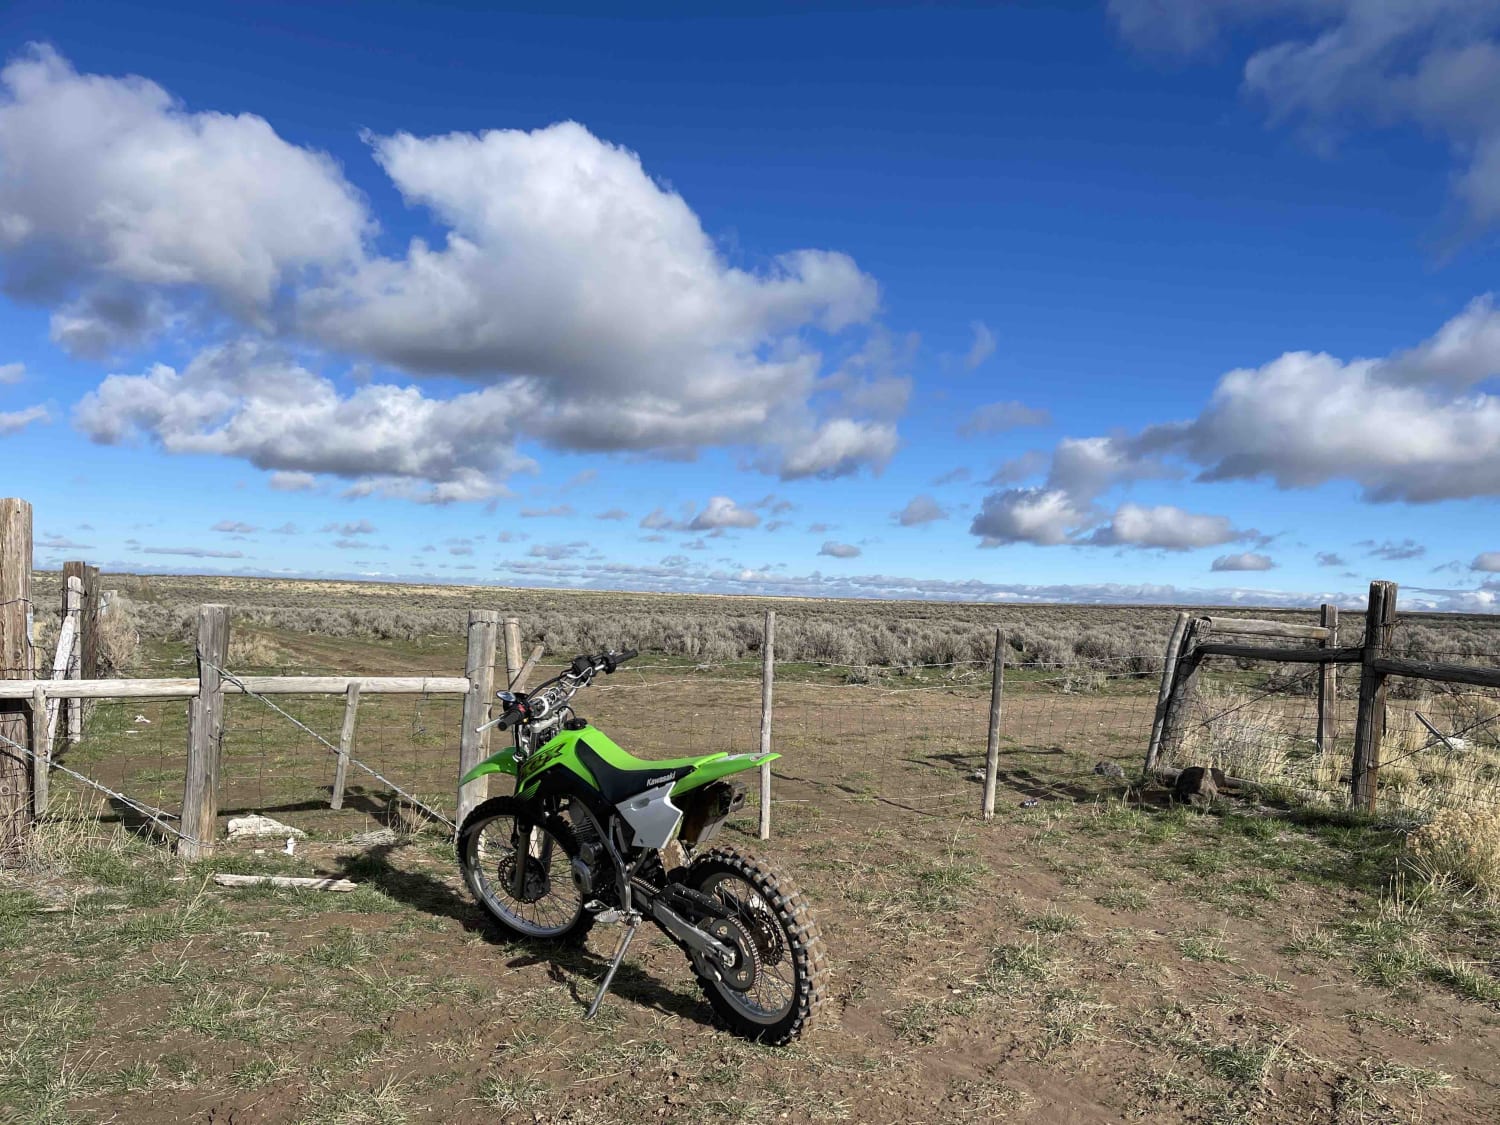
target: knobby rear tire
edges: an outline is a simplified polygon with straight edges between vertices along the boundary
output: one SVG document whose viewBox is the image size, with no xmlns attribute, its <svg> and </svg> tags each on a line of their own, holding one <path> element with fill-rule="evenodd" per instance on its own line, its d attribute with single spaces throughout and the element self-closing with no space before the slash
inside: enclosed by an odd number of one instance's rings
<svg viewBox="0 0 1500 1125">
<path fill-rule="evenodd" d="M 704 972 L 696 958 L 691 958 L 696 977 L 717 1014 L 735 1034 L 750 1040 L 776 1046 L 787 1044 L 814 1026 L 827 999 L 830 971 L 820 929 L 805 898 L 789 876 L 781 874 L 762 859 L 727 846 L 718 846 L 694 857 L 688 869 L 686 884 L 699 891 L 719 876 L 735 877 L 754 889 L 779 927 L 793 973 L 791 1004 L 787 1013 L 774 1023 L 759 1022 L 746 1014 L 731 997 L 733 989 Z"/>
<path fill-rule="evenodd" d="M 594 923 L 594 917 L 588 910 L 580 908 L 577 916 L 569 926 L 554 933 L 536 934 L 518 928 L 491 899 L 480 880 L 481 875 L 472 858 L 476 838 L 487 824 L 501 818 L 530 823 L 550 834 L 569 862 L 579 854 L 579 846 L 571 825 L 560 816 L 543 816 L 540 820 L 530 821 L 536 811 L 534 807 L 513 797 L 502 796 L 489 799 L 475 808 L 460 827 L 456 840 L 458 862 L 469 890 L 484 911 L 506 935 L 515 939 L 570 945 L 581 944 Z"/>
</svg>

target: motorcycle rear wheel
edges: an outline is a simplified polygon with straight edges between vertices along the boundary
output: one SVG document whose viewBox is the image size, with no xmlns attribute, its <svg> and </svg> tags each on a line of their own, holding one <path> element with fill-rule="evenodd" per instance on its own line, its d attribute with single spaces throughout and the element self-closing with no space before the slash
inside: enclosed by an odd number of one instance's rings
<svg viewBox="0 0 1500 1125">
<path fill-rule="evenodd" d="M 813 1026 L 826 1001 L 830 973 L 820 930 L 807 902 L 792 880 L 761 859 L 721 845 L 693 858 L 685 881 L 692 889 L 714 897 L 730 909 L 732 918 L 717 929 L 716 937 L 734 943 L 753 964 L 753 973 L 717 971 L 701 953 L 691 956 L 694 972 L 717 1014 L 736 1035 L 769 1045 L 785 1045 Z M 736 988 L 732 979 L 747 975 L 753 977 L 747 988 Z"/>
</svg>

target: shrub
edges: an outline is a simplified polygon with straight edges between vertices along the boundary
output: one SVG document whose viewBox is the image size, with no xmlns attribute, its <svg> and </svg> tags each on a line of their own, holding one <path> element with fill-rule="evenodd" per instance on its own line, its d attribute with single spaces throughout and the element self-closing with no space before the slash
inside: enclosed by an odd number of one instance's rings
<svg viewBox="0 0 1500 1125">
<path fill-rule="evenodd" d="M 117 594 L 111 600 L 108 609 L 97 617 L 96 644 L 99 677 L 104 678 L 122 676 L 134 670 L 137 661 L 140 639 L 140 633 L 135 604 L 123 595 Z"/>
<path fill-rule="evenodd" d="M 1491 896 L 1500 895 L 1500 811 L 1479 811 L 1451 808 L 1440 811 L 1431 822 L 1414 831 L 1408 839 L 1408 847 L 1419 868 L 1433 878 L 1451 878 Z"/>
</svg>

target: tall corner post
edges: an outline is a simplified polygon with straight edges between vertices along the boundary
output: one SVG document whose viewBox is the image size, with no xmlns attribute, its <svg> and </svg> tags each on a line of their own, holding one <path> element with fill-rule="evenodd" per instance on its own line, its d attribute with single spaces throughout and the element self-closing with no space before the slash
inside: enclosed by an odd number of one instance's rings
<svg viewBox="0 0 1500 1125">
<path fill-rule="evenodd" d="M 1377 669 L 1374 662 L 1390 655 L 1392 633 L 1394 628 L 1398 586 L 1392 581 L 1374 581 L 1370 585 L 1362 659 L 1352 768 L 1351 803 L 1354 808 L 1374 813 L 1377 807 L 1380 759 L 1386 724 L 1386 674 Z"/>
<path fill-rule="evenodd" d="M 225 711 L 223 682 L 220 670 L 226 666 L 229 641 L 229 613 L 226 605 L 207 604 L 200 607 L 197 638 L 198 694 L 190 700 L 189 710 L 187 759 L 181 824 L 183 837 L 178 844 L 178 856 L 191 860 L 212 854 L 216 841 L 220 768 Z"/>
<path fill-rule="evenodd" d="M 996 799 L 1004 678 L 1004 638 L 1002 630 L 997 628 L 995 633 L 993 657 L 992 683 L 982 804 L 982 814 L 985 820 L 993 819 Z"/>
<path fill-rule="evenodd" d="M 775 670 L 775 610 L 767 610 L 765 614 L 762 653 L 762 705 L 760 731 L 760 754 L 765 755 L 771 753 Z M 760 840 L 769 840 L 771 832 L 771 769 L 768 761 L 760 766 L 760 779 L 759 836 Z"/>
<path fill-rule="evenodd" d="M 490 731 L 477 730 L 487 721 L 488 707 L 493 694 L 496 655 L 501 616 L 494 610 L 471 609 L 468 616 L 465 673 L 470 685 L 463 701 L 459 769 L 460 779 L 489 755 Z M 460 827 L 470 812 L 488 797 L 488 777 L 482 777 L 458 788 L 456 822 Z M 517 675 L 519 666 L 511 663 L 509 637 L 514 618 L 506 622 L 508 676 Z"/>
<path fill-rule="evenodd" d="M 0 678 L 34 679 L 31 619 L 33 516 L 31 504 L 18 498 L 4 498 L 0 500 Z M 8 741 L 0 744 L 0 852 L 12 851 L 22 843 L 31 826 L 33 769 L 29 756 L 13 748 L 27 745 L 31 732 L 25 703 L 12 704 L 0 701 L 0 735 Z"/>
</svg>

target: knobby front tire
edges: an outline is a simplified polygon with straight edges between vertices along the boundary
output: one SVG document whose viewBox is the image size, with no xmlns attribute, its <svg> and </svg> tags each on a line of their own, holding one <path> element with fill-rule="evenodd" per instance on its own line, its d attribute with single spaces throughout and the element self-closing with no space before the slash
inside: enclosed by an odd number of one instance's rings
<svg viewBox="0 0 1500 1125">
<path fill-rule="evenodd" d="M 486 913 L 509 937 L 571 945 L 581 943 L 594 922 L 572 878 L 571 862 L 580 852 L 572 827 L 560 816 L 544 816 L 537 820 L 535 807 L 512 797 L 495 797 L 480 804 L 468 815 L 458 833 L 456 847 L 459 865 L 469 889 Z M 515 824 L 529 824 L 533 829 L 533 854 L 546 850 L 541 845 L 550 837 L 552 848 L 545 884 L 533 877 L 532 892 L 516 898 L 504 877 L 514 859 L 509 842 Z M 544 884 L 546 895 L 528 901 Z"/>
</svg>

